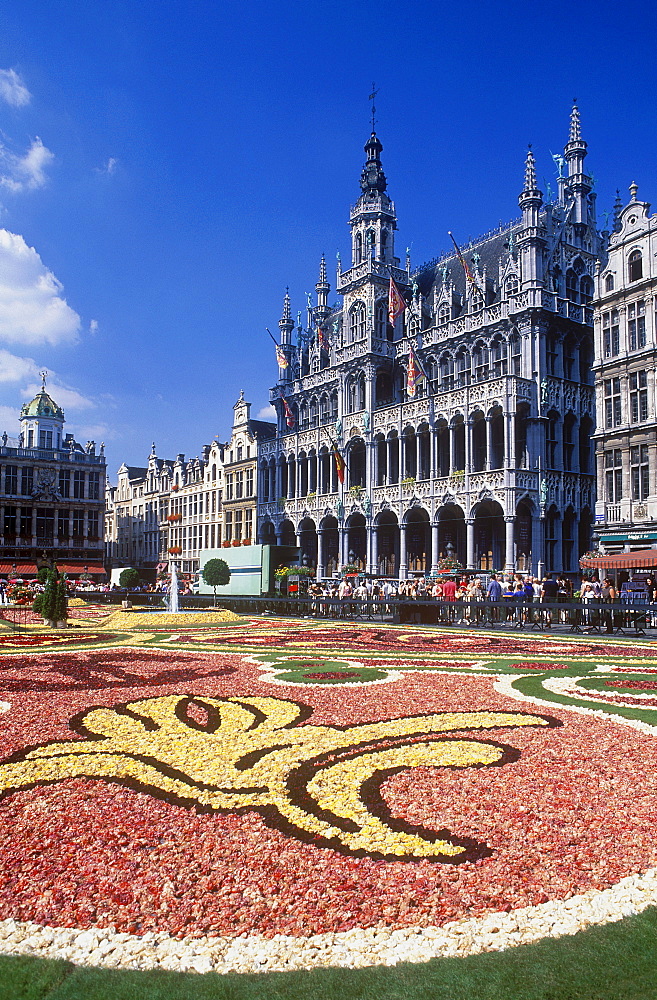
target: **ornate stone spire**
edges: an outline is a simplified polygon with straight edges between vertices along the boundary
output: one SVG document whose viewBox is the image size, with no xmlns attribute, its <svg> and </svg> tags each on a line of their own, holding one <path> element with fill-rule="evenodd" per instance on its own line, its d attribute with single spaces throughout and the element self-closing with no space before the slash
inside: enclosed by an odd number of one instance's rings
<svg viewBox="0 0 657 1000">
<path fill-rule="evenodd" d="M 537 188 L 535 161 L 530 145 L 528 148 L 525 165 L 524 192 L 534 192 Z"/>
<path fill-rule="evenodd" d="M 317 295 L 317 308 L 324 311 L 327 307 L 327 301 L 330 288 L 327 278 L 325 254 L 322 254 L 319 272 L 319 279 L 315 286 Z"/>
<path fill-rule="evenodd" d="M 581 142 L 581 127 L 579 109 L 575 100 L 571 111 L 570 122 L 569 142 Z"/>
<path fill-rule="evenodd" d="M 587 143 L 582 139 L 581 130 L 580 115 L 578 105 L 574 102 L 571 112 L 570 119 L 569 140 L 564 149 L 564 156 L 568 164 L 568 176 L 579 175 L 584 173 L 584 161 L 587 151 Z"/>
<path fill-rule="evenodd" d="M 623 206 L 619 189 L 616 189 L 616 197 L 613 208 L 613 232 L 619 232 L 621 228 L 620 216 L 622 211 Z"/>
<path fill-rule="evenodd" d="M 289 288 L 286 288 L 281 319 L 278 324 L 281 332 L 281 343 L 290 343 L 290 338 L 294 325 L 291 314 L 291 306 L 289 292 Z"/>
</svg>

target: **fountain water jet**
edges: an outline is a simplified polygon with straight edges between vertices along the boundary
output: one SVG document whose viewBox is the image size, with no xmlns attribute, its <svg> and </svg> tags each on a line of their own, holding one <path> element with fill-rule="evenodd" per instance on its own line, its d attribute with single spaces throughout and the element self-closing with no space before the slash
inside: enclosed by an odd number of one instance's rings
<svg viewBox="0 0 657 1000">
<path fill-rule="evenodd" d="M 178 613 L 179 609 L 178 580 L 176 561 L 171 560 L 169 564 L 171 577 L 169 591 L 167 599 L 167 611 L 170 613 Z"/>
</svg>

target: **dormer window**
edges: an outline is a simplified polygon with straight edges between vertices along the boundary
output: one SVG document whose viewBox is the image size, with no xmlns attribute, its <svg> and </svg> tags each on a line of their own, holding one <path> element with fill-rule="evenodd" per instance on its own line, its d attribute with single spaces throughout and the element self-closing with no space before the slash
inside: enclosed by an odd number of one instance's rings
<svg viewBox="0 0 657 1000">
<path fill-rule="evenodd" d="M 638 250 L 634 250 L 630 255 L 628 263 L 629 267 L 629 281 L 632 282 L 639 280 L 643 277 L 642 253 Z"/>
<path fill-rule="evenodd" d="M 507 297 L 514 296 L 518 294 L 519 288 L 518 277 L 514 274 L 509 276 L 506 282 L 506 293 Z"/>
<path fill-rule="evenodd" d="M 439 308 L 438 319 L 439 324 L 443 324 L 448 322 L 450 318 L 451 311 L 450 307 L 448 303 L 442 303 Z"/>
<path fill-rule="evenodd" d="M 614 277 L 611 273 L 606 275 L 605 280 L 605 291 L 608 292 L 613 291 L 614 287 Z"/>
</svg>

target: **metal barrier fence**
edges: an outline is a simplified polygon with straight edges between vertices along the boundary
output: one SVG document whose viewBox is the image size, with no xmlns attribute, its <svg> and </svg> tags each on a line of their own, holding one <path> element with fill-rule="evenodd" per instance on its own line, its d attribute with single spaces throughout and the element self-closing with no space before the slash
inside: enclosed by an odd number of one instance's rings
<svg viewBox="0 0 657 1000">
<path fill-rule="evenodd" d="M 600 633 L 646 635 L 648 629 L 657 629 L 657 605 L 629 605 L 624 603 L 582 602 L 560 602 L 463 600 L 453 601 L 371 598 L 363 599 L 351 597 L 342 599 L 325 596 L 274 597 L 222 596 L 215 603 L 211 595 L 195 596 L 180 596 L 180 611 L 193 611 L 215 607 L 245 614 L 288 617 L 450 626 L 474 628 L 499 628 L 542 631 L 555 628 L 576 633 Z M 80 595 L 96 603 L 119 604 L 127 600 L 132 606 L 164 611 L 164 603 L 162 594 L 109 592 L 90 595 L 81 591 Z"/>
</svg>

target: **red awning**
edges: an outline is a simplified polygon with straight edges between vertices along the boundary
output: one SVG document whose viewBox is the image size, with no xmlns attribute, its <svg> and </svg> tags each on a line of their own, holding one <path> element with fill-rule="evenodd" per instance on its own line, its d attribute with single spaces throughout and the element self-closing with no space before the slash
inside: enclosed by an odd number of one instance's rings
<svg viewBox="0 0 657 1000">
<path fill-rule="evenodd" d="M 56 562 L 58 570 L 63 573 L 79 575 L 86 571 L 89 575 L 105 575 L 106 571 L 102 565 L 98 564 L 80 564 L 64 563 Z M 19 577 L 26 575 L 36 576 L 37 572 L 37 568 L 34 563 L 18 562 L 14 563 L 10 562 L 0 562 L 0 575 L 15 575 Z M 14 564 L 16 568 L 14 572 Z"/>
<path fill-rule="evenodd" d="M 105 568 L 101 565 L 97 564 L 81 564 L 64 563 L 56 562 L 59 571 L 63 573 L 80 575 L 86 571 L 90 575 L 104 575 L 106 572 Z"/>
<path fill-rule="evenodd" d="M 595 557 L 582 557 L 579 562 L 583 568 L 610 570 L 649 568 L 657 569 L 657 549 L 645 549 L 632 552 L 621 552 Z"/>
<path fill-rule="evenodd" d="M 36 575 L 36 567 L 34 563 L 15 562 L 2 562 L 0 565 L 0 574 L 15 575 L 19 577 L 25 574 L 29 574 Z"/>
</svg>

